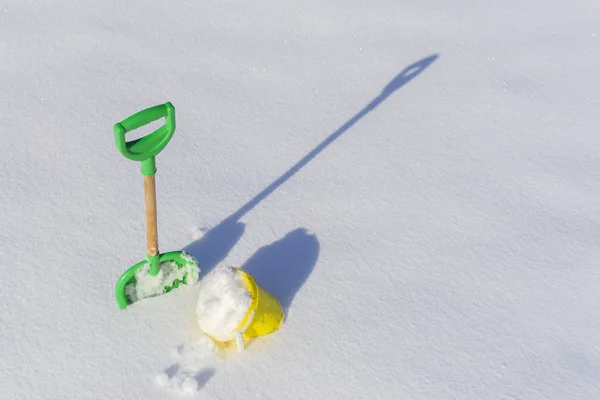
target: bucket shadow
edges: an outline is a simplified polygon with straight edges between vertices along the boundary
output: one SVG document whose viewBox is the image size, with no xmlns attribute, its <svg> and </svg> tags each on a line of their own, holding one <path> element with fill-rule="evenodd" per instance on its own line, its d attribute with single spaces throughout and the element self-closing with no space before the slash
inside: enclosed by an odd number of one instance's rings
<svg viewBox="0 0 600 400">
<path fill-rule="evenodd" d="M 319 243 L 316 236 L 307 232 L 305 228 L 298 228 L 285 235 L 282 239 L 261 248 L 245 262 L 241 268 L 249 272 L 254 278 L 258 285 L 276 298 L 280 303 L 286 316 L 293 300 L 299 290 L 312 272 L 317 261 L 320 249 Z"/>
<path fill-rule="evenodd" d="M 183 250 L 195 257 L 201 266 L 201 278 L 211 271 L 217 265 L 223 261 L 242 236 L 245 230 L 245 224 L 239 220 L 254 208 L 262 201 L 293 176 L 338 138 L 346 132 L 365 116 L 377 107 L 390 96 L 424 71 L 437 59 L 439 55 L 435 54 L 418 61 L 406 67 L 387 84 L 376 97 L 369 102 L 366 106 L 327 137 L 317 146 L 263 190 L 232 214 L 217 225 L 206 231 L 204 236 L 186 246 Z M 257 264 L 254 260 L 251 265 L 255 270 Z M 268 286 L 276 281 L 269 278 Z M 290 260 L 283 260 L 289 264 Z M 272 273 L 281 273 L 276 270 Z"/>
</svg>

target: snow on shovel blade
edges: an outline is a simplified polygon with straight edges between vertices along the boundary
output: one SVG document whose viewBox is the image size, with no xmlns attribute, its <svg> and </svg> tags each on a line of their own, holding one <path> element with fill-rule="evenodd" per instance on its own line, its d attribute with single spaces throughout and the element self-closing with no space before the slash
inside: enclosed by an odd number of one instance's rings
<svg viewBox="0 0 600 400">
<path fill-rule="evenodd" d="M 135 302 L 143 299 L 167 293 L 181 284 L 194 285 L 199 281 L 200 269 L 196 260 L 189 254 L 185 252 L 176 251 L 160 254 L 159 259 L 160 266 L 158 274 L 152 277 L 149 273 L 150 264 L 148 260 L 141 261 L 130 268 L 120 277 L 117 283 L 115 293 L 118 306 L 122 309 Z"/>
</svg>

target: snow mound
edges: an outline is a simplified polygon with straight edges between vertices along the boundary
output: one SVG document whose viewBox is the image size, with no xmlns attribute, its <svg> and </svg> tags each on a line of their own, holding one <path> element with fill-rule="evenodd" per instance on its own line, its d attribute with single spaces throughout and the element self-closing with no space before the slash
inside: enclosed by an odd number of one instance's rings
<svg viewBox="0 0 600 400">
<path fill-rule="evenodd" d="M 150 276 L 149 271 L 150 264 L 147 261 L 135 274 L 136 283 L 127 285 L 125 291 L 132 302 L 159 295 L 164 293 L 165 286 L 172 286 L 176 280 L 182 281 L 187 273 L 187 284 L 192 285 L 198 283 L 200 271 L 195 259 L 183 251 L 181 256 L 187 263 L 180 268 L 174 261 L 168 261 L 160 263 L 160 268 L 157 276 Z"/>
<path fill-rule="evenodd" d="M 197 306 L 197 321 L 201 330 L 216 340 L 222 342 L 233 340 L 236 335 L 235 329 L 243 320 L 252 302 L 251 296 L 241 275 L 237 272 L 237 268 L 225 266 L 219 266 L 212 271 L 200 282 L 199 295 Z"/>
<path fill-rule="evenodd" d="M 178 346 L 172 353 L 175 363 L 156 376 L 156 383 L 162 388 L 180 395 L 192 395 L 196 393 L 204 387 L 215 373 L 217 360 L 217 352 L 214 342 L 203 334 L 196 342 L 189 344 Z"/>
</svg>

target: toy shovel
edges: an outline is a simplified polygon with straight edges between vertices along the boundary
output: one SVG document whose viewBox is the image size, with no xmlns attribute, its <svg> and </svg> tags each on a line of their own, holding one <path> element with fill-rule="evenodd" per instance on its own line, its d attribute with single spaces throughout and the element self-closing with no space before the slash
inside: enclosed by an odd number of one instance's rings
<svg viewBox="0 0 600 400">
<path fill-rule="evenodd" d="M 146 258 L 126 270 L 117 281 L 115 293 L 118 306 L 122 309 L 136 301 L 166 293 L 182 284 L 192 285 L 198 282 L 200 269 L 196 260 L 190 254 L 180 251 L 175 251 L 164 253 L 159 253 L 158 243 L 156 189 L 155 190 L 156 157 L 165 147 L 171 139 L 175 130 L 175 110 L 172 103 L 168 102 L 141 111 L 114 125 L 114 132 L 117 149 L 128 159 L 141 162 L 141 171 L 143 175 L 146 218 L 146 230 L 147 252 Z M 164 117 L 165 124 L 150 134 L 138 139 L 126 141 L 125 134 Z"/>
</svg>

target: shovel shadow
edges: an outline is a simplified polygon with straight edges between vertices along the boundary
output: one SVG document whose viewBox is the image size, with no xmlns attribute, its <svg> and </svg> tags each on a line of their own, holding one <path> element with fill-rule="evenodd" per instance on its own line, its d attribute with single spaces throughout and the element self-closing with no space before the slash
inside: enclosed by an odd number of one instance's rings
<svg viewBox="0 0 600 400">
<path fill-rule="evenodd" d="M 309 233 L 303 228 L 298 228 L 286 234 L 283 238 L 261 248 L 248 259 L 241 268 L 249 272 L 253 277 L 258 285 L 278 300 L 282 307 L 286 318 L 289 309 L 295 296 L 311 274 L 316 264 L 319 254 L 320 246 L 316 235 Z"/>
<path fill-rule="evenodd" d="M 198 240 L 186 246 L 183 250 L 191 254 L 198 261 L 200 269 L 200 278 L 204 277 L 213 269 L 222 262 L 244 234 L 245 228 L 245 224 L 232 217 L 228 217 L 215 226 L 210 229 L 205 231 L 203 236 Z"/>
<path fill-rule="evenodd" d="M 224 260 L 243 235 L 245 230 L 245 224 L 240 222 L 241 218 L 253 209 L 272 193 L 291 178 L 318 155 L 330 146 L 337 139 L 348 131 L 364 117 L 374 110 L 389 97 L 423 72 L 439 57 L 436 53 L 407 66 L 381 89 L 378 95 L 335 131 L 328 136 L 324 140 L 254 197 L 217 225 L 206 231 L 202 238 L 191 243 L 183 249 L 196 258 L 200 264 L 202 278 L 217 265 Z M 256 269 L 254 261 L 249 265 Z"/>
</svg>

